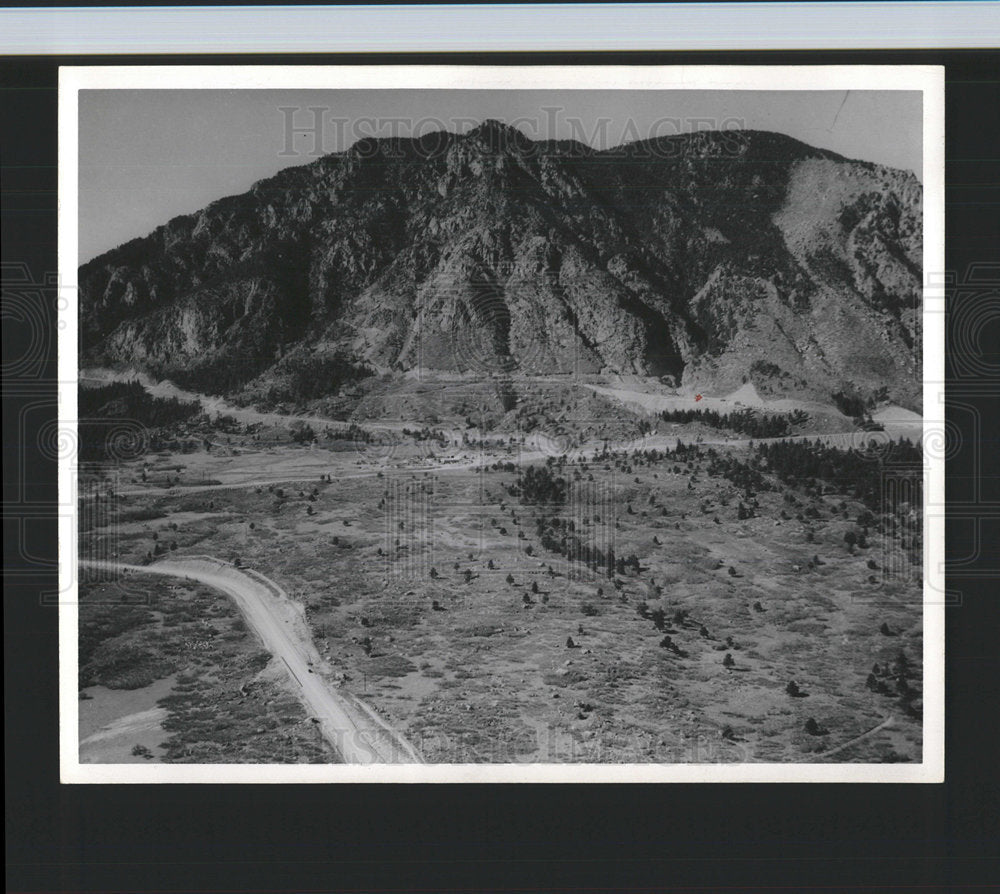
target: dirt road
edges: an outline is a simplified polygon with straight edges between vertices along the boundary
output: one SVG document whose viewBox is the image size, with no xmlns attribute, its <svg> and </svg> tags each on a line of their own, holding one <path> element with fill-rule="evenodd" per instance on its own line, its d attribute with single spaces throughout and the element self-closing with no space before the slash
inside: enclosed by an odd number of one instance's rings
<svg viewBox="0 0 1000 894">
<path fill-rule="evenodd" d="M 168 380 L 154 380 L 148 375 L 137 370 L 117 371 L 100 368 L 89 368 L 80 370 L 79 380 L 103 384 L 122 382 L 138 381 L 149 395 L 165 399 L 176 399 L 186 402 L 199 402 L 204 412 L 212 416 L 227 416 L 243 424 L 261 424 L 277 426 L 289 426 L 297 422 L 306 423 L 320 430 L 347 431 L 354 427 L 365 430 L 399 435 L 407 428 L 424 428 L 422 423 L 412 422 L 376 420 L 341 421 L 308 414 L 293 414 L 263 411 L 250 407 L 237 406 L 220 397 L 181 389 Z M 462 431 L 437 424 L 430 427 L 440 432 L 450 441 L 460 444 Z"/>
<path fill-rule="evenodd" d="M 873 439 L 878 444 L 905 438 L 918 442 L 923 435 L 923 421 L 921 415 L 897 406 L 888 406 L 874 413 L 872 418 L 884 426 L 884 431 L 868 432 L 851 428 L 851 419 L 832 407 L 818 402 L 788 399 L 763 400 L 751 386 L 745 386 L 727 397 L 699 397 L 697 409 L 704 411 L 712 410 L 724 414 L 752 408 L 781 415 L 796 410 L 821 416 L 835 417 L 844 423 L 845 431 L 826 432 L 753 439 L 745 438 L 705 439 L 703 443 L 739 447 L 746 446 L 752 442 L 757 444 L 787 440 L 819 441 L 843 449 L 865 449 Z M 691 397 L 674 394 L 662 394 L 625 387 L 615 387 L 584 383 L 584 387 L 632 409 L 655 416 L 664 411 L 694 409 Z"/>
<path fill-rule="evenodd" d="M 678 437 L 651 434 L 627 441 L 611 444 L 602 439 L 574 448 L 563 443 L 563 439 L 536 432 L 524 438 L 513 457 L 507 449 L 472 451 L 462 445 L 460 431 L 443 428 L 447 441 L 435 461 L 397 467 L 400 474 L 443 474 L 466 471 L 513 460 L 522 465 L 566 454 L 570 459 L 595 457 L 603 445 L 620 452 L 676 449 Z M 346 429 L 350 424 L 307 415 L 284 415 L 237 407 L 218 397 L 181 390 L 168 381 L 154 381 L 138 371 L 119 372 L 103 369 L 81 370 L 81 378 L 97 382 L 136 380 L 152 395 L 200 401 L 207 412 L 230 415 L 242 422 L 288 425 L 298 420 L 321 428 Z M 697 438 L 700 445 L 742 448 L 755 444 L 788 440 L 818 441 L 843 449 L 871 449 L 872 443 L 883 448 L 888 442 L 905 437 L 920 440 L 922 420 L 914 413 L 895 407 L 881 412 L 887 430 L 880 432 L 850 431 L 753 439 L 738 437 Z M 119 497 L 200 493 L 266 485 L 296 484 L 333 471 L 329 460 L 317 457 L 315 461 L 289 475 L 290 469 L 277 467 L 270 474 L 255 465 L 246 474 L 215 484 L 161 486 L 153 484 L 117 491 Z M 690 398 L 646 392 L 623 386 L 614 387 L 583 383 L 588 389 L 641 412 L 656 414 L 665 409 L 690 408 Z M 700 408 L 729 412 L 751 405 L 783 412 L 793 409 L 833 413 L 832 408 L 817 404 L 784 400 L 764 402 L 752 388 L 746 387 L 726 398 L 705 398 Z M 337 480 L 374 477 L 388 470 L 388 466 L 356 470 L 336 469 Z M 399 433 L 405 423 L 365 421 L 362 426 L 373 430 Z"/>
<path fill-rule="evenodd" d="M 138 566 L 81 560 L 81 566 L 115 568 L 132 573 L 159 575 L 201 582 L 224 592 L 234 600 L 250 626 L 273 656 L 282 662 L 307 711 L 318 720 L 324 736 L 346 763 L 421 763 L 422 759 L 414 747 L 352 694 L 337 689 L 322 676 L 325 666 L 313 642 L 300 608 L 278 585 L 256 572 L 240 570 L 217 559 L 197 557 L 167 561 L 147 566 Z"/>
</svg>

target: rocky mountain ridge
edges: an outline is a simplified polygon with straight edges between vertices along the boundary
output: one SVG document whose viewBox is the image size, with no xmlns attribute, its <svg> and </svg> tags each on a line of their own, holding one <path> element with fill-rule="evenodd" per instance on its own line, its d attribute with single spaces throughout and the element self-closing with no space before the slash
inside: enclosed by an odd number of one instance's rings
<svg viewBox="0 0 1000 894">
<path fill-rule="evenodd" d="M 417 139 L 362 139 L 349 150 L 294 167 L 96 258 L 79 268 L 82 364 L 132 365 L 166 377 L 199 374 L 218 391 L 237 392 L 252 381 L 279 374 L 287 363 L 329 362 L 388 375 L 418 368 L 476 376 L 605 372 L 660 377 L 685 389 L 728 389 L 750 380 L 764 393 L 824 397 L 844 388 L 867 394 L 882 389 L 898 404 L 920 409 L 922 190 L 914 175 L 816 149 L 781 134 L 744 131 L 706 132 L 635 143 L 602 152 L 571 141 L 534 141 L 500 122 L 489 121 L 466 134 L 436 133 Z"/>
</svg>

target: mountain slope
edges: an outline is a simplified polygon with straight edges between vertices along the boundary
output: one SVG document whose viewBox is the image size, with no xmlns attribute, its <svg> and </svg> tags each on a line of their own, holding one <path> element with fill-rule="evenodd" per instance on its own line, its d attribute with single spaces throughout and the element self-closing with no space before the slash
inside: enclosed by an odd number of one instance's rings
<svg viewBox="0 0 1000 894">
<path fill-rule="evenodd" d="M 362 140 L 348 150 L 281 173 L 114 250 L 80 267 L 83 363 L 132 364 L 163 375 L 204 370 L 221 390 L 237 390 L 254 376 L 276 374 L 292 359 L 338 357 L 377 372 L 421 368 L 470 373 L 600 371 L 669 377 L 686 388 L 731 388 L 748 379 L 769 393 L 821 395 L 849 387 L 867 393 L 883 386 L 903 406 L 919 402 L 922 188 L 912 175 L 811 148 L 783 135 L 759 132 L 705 132 L 596 151 L 575 142 L 534 142 L 508 126 L 490 120 L 464 136 L 438 132 L 416 140 Z"/>
</svg>

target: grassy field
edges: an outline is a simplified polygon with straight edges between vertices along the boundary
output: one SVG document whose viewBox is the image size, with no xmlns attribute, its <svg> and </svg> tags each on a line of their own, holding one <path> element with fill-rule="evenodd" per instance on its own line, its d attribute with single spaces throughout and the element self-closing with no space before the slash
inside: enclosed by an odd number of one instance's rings
<svg viewBox="0 0 1000 894">
<path fill-rule="evenodd" d="M 119 494 L 92 505 L 85 549 L 132 563 L 202 553 L 237 562 L 271 577 L 304 605 L 318 648 L 333 669 L 331 683 L 353 690 L 407 735 L 429 762 L 597 761 L 602 762 L 794 762 L 826 760 L 866 762 L 920 760 L 921 595 L 914 538 L 907 525 L 879 518 L 859 522 L 868 507 L 846 490 L 782 483 L 769 474 L 746 478 L 749 449 L 721 447 L 645 457 L 631 453 L 573 461 L 553 457 L 547 468 L 564 482 L 560 500 L 536 503 L 524 491 L 526 465 L 516 451 L 496 452 L 482 470 L 437 463 L 434 471 L 411 471 L 406 464 L 427 465 L 426 450 L 416 445 L 399 450 L 338 443 L 309 447 L 264 440 L 260 433 L 206 453 L 146 457 L 118 468 Z M 326 760 L 246 639 L 235 638 L 233 608 L 222 621 L 223 597 L 200 595 L 178 625 L 212 623 L 220 630 L 203 657 L 186 661 L 160 601 L 153 617 L 112 637 L 145 644 L 155 661 L 139 662 L 129 672 L 156 678 L 178 673 L 173 693 L 160 702 L 171 712 L 166 760 Z M 865 528 L 863 544 L 845 542 L 845 533 Z M 103 632 L 133 621 L 97 621 Z M 184 486 L 226 485 L 185 494 Z"/>
</svg>

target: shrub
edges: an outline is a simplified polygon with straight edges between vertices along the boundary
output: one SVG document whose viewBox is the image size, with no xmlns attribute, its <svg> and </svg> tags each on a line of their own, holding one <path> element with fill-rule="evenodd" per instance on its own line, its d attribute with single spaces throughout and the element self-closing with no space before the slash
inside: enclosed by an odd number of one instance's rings
<svg viewBox="0 0 1000 894">
<path fill-rule="evenodd" d="M 809 718 L 805 724 L 805 729 L 807 733 L 814 736 L 827 734 L 827 730 L 821 727 L 814 718 Z"/>
<path fill-rule="evenodd" d="M 296 420 L 290 427 L 291 436 L 294 441 L 299 444 L 311 442 L 317 438 L 314 429 L 308 424 L 300 420 Z"/>
</svg>

